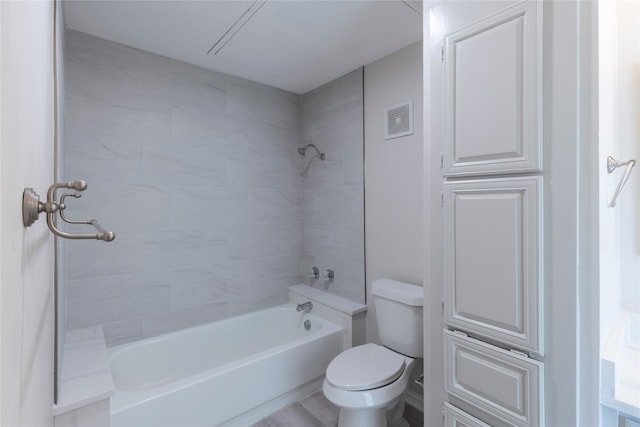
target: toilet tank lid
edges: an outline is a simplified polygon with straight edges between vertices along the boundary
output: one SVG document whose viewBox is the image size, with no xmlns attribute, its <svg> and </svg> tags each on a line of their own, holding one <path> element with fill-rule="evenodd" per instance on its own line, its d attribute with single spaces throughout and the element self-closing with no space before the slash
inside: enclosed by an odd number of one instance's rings
<svg viewBox="0 0 640 427">
<path fill-rule="evenodd" d="M 372 282 L 372 294 L 378 296 L 403 303 L 412 306 L 423 306 L 423 289 L 422 287 L 390 279 L 379 279 Z"/>
</svg>

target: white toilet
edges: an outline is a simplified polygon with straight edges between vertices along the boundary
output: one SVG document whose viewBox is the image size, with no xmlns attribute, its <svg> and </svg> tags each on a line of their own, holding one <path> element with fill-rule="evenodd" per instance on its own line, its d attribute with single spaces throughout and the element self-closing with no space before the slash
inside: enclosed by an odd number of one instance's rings
<svg viewBox="0 0 640 427">
<path fill-rule="evenodd" d="M 409 382 L 409 377 L 417 361 L 414 359 L 423 357 L 423 289 L 417 286 L 388 279 L 383 279 L 372 282 L 372 291 L 380 340 L 383 345 L 367 344 L 348 349 L 334 358 L 328 367 L 323 385 L 323 391 L 328 400 L 340 408 L 338 427 L 380 427 L 409 425 L 402 417 L 404 402 L 401 397 Z"/>
</svg>

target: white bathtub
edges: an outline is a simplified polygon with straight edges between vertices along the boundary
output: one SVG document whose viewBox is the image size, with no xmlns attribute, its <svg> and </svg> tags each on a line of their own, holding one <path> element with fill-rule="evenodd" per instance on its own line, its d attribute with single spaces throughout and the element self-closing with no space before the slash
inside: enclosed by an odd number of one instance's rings
<svg viewBox="0 0 640 427">
<path fill-rule="evenodd" d="M 111 399 L 111 427 L 212 426 L 224 423 L 323 377 L 329 362 L 342 351 L 342 328 L 314 315 L 296 312 L 294 305 L 287 304 L 189 329 L 168 334 L 114 348 L 109 351 L 110 363 L 116 392 Z M 308 332 L 304 327 L 305 320 L 311 320 L 311 328 Z"/>
</svg>

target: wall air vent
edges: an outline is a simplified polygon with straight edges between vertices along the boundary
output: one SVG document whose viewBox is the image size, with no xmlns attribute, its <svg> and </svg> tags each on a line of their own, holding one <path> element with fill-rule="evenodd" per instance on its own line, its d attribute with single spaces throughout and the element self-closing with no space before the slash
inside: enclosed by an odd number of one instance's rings
<svg viewBox="0 0 640 427">
<path fill-rule="evenodd" d="M 413 134 L 413 105 L 412 100 L 385 108 L 385 140 L 391 139 Z"/>
</svg>

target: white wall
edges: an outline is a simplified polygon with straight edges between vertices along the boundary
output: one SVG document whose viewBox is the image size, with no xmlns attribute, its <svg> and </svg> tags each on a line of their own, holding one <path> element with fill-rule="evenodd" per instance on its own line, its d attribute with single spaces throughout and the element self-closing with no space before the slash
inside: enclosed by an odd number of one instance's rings
<svg viewBox="0 0 640 427">
<path fill-rule="evenodd" d="M 611 178 L 606 171 L 606 156 L 611 155 L 618 157 L 622 154 L 618 150 L 618 135 L 616 121 L 617 113 L 616 98 L 618 58 L 617 43 L 618 32 L 616 30 L 617 23 L 616 8 L 616 2 L 602 2 L 599 8 L 599 45 L 599 125 L 600 139 L 599 152 L 600 168 L 599 213 L 600 219 L 600 280 L 603 284 L 607 283 L 616 284 L 620 282 L 619 226 L 617 217 L 621 208 L 613 209 L 608 207 L 607 200 L 615 190 L 616 180 L 622 172 L 618 171 Z M 608 286 L 608 292 L 603 292 L 600 297 L 601 301 L 600 324 L 601 328 L 600 335 L 604 338 L 608 333 L 619 310 L 620 300 L 620 291 L 619 286 Z M 625 200 L 629 195 L 628 190 L 625 195 Z"/>
<path fill-rule="evenodd" d="M 371 282 L 380 278 L 389 278 L 423 286 L 423 170 L 422 43 L 418 42 L 365 67 L 364 87 L 365 111 L 365 228 L 367 299 L 370 308 L 367 317 L 367 342 L 378 341 L 374 320 L 375 308 L 371 307 Z M 409 100 L 413 100 L 414 134 L 384 141 L 384 108 Z"/>
<path fill-rule="evenodd" d="M 640 227 L 637 220 L 640 210 L 640 187 L 638 175 L 640 170 L 637 166 L 632 172 L 625 188 L 615 207 L 611 208 L 608 204 L 624 172 L 624 166 L 610 174 L 606 173 L 606 157 L 610 155 L 619 160 L 626 161 L 633 158 L 640 161 L 640 124 L 637 119 L 640 112 L 640 17 L 640 3 L 617 1 L 601 3 L 600 8 L 600 77 L 599 81 L 600 103 L 599 115 L 600 127 L 600 204 L 600 221 L 601 343 L 605 343 L 613 323 L 620 310 L 640 312 Z"/>
<path fill-rule="evenodd" d="M 52 53 L 53 3 L 44 1 L 29 2 L 0 2 L 0 90 L 2 102 L 0 109 L 0 181 L 2 189 L 0 200 L 0 319 L 0 424 L 4 426 L 52 426 L 53 381 L 53 239 L 43 218 L 28 229 L 22 226 L 21 206 L 22 192 L 25 187 L 32 187 L 41 195 L 45 193 L 53 178 L 54 152 Z"/>
<path fill-rule="evenodd" d="M 602 426 L 619 425 L 615 399 L 629 404 L 634 401 L 630 379 L 635 367 L 626 364 L 624 355 L 626 347 L 619 337 L 620 322 L 625 318 L 624 312 L 640 312 L 640 227 L 638 223 L 640 208 L 640 171 L 637 165 L 632 172 L 624 190 L 614 207 L 608 206 L 624 173 L 625 167 L 620 167 L 611 174 L 606 171 L 607 155 L 622 161 L 633 159 L 640 161 L 640 49 L 640 3 L 636 1 L 609 1 L 599 3 L 599 141 L 598 169 L 600 182 L 598 207 L 599 219 L 600 288 L 599 297 L 599 357 L 615 361 L 615 376 L 606 362 L 602 366 L 600 395 L 602 404 L 601 421 Z"/>
<path fill-rule="evenodd" d="M 618 1 L 618 61 L 619 65 L 618 74 L 619 81 L 618 114 L 619 135 L 617 140 L 619 145 L 614 155 L 617 159 L 625 161 L 632 158 L 640 162 L 640 3 L 636 1 Z M 621 289 L 621 307 L 627 311 L 640 312 L 640 225 L 638 221 L 640 214 L 640 188 L 639 169 L 633 171 L 617 207 L 620 213 Z M 615 174 L 614 182 L 624 173 L 621 168 Z"/>
</svg>

